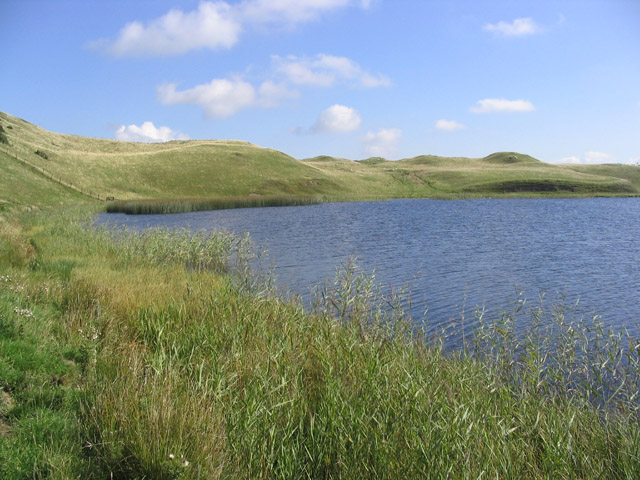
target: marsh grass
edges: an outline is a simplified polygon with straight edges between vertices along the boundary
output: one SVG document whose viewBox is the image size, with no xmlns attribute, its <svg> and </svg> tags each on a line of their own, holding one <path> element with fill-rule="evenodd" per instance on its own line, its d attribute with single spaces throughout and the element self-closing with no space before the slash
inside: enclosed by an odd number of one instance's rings
<svg viewBox="0 0 640 480">
<path fill-rule="evenodd" d="M 258 196 L 254 197 L 235 197 L 204 199 L 149 200 L 114 201 L 107 204 L 106 213 L 147 214 L 166 214 L 198 211 L 240 208 L 274 207 L 312 205 L 322 203 L 322 199 L 318 197 L 283 197 Z"/>
<path fill-rule="evenodd" d="M 498 319 L 486 319 L 483 311 L 477 311 L 473 337 L 463 346 L 466 354 L 479 359 L 498 372 L 501 381 L 506 381 L 519 389 L 548 397 L 565 396 L 575 401 L 591 405 L 606 415 L 620 413 L 640 419 L 640 339 L 626 328 L 606 327 L 599 315 L 585 316 L 579 312 L 578 305 L 557 304 L 546 308 L 542 297 L 539 303 L 529 306 L 525 298 L 521 297 L 510 312 L 504 312 Z"/>
<path fill-rule="evenodd" d="M 23 262 L 0 264 L 13 283 L 24 289 L 3 296 L 2 322 L 14 324 L 22 318 L 12 308 L 48 311 L 46 326 L 33 326 L 41 334 L 28 337 L 59 352 L 69 369 L 64 381 L 83 401 L 62 403 L 67 427 L 52 434 L 32 436 L 24 451 L 15 414 L 0 414 L 11 429 L 0 440 L 0 452 L 4 460 L 27 450 L 42 460 L 0 470 L 8 478 L 41 477 L 65 459 L 67 478 L 485 478 L 636 478 L 640 471 L 637 397 L 631 394 L 637 377 L 635 340 L 579 319 L 568 306 L 529 308 L 525 301 L 495 320 L 478 313 L 473 334 L 466 335 L 464 349 L 446 350 L 446 339 L 420 333 L 403 308 L 407 301 L 382 294 L 373 277 L 348 266 L 319 291 L 313 310 L 280 299 L 269 290 L 220 272 L 220 266 L 238 257 L 226 239 L 202 268 L 193 268 L 192 258 L 182 234 L 151 233 L 163 246 L 150 248 L 151 240 L 129 232 L 108 232 L 91 228 L 84 217 L 50 212 L 24 217 L 15 236 L 0 236 L 0 241 L 34 246 Z M 36 415 L 36 406 L 19 393 L 28 383 L 13 383 L 14 410 Z M 46 457 L 49 451 L 67 451 L 66 457 Z M 250 275 L 250 270 L 235 267 L 236 275 Z M 25 335 L 19 330 L 11 330 L 18 341 Z"/>
</svg>

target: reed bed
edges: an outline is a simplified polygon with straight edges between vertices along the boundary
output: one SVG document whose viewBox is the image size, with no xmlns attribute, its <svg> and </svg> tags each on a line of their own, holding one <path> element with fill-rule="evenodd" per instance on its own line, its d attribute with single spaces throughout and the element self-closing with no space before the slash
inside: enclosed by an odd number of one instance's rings
<svg viewBox="0 0 640 480">
<path fill-rule="evenodd" d="M 640 471 L 640 431 L 637 392 L 638 341 L 632 335 L 606 330 L 597 319 L 581 319 L 570 306 L 532 307 L 522 300 L 514 310 L 494 319 L 479 311 L 460 349 L 446 349 L 447 336 L 461 333 L 452 329 L 426 336 L 404 312 L 402 294 L 392 299 L 382 294 L 373 277 L 350 266 L 338 273 L 334 282 L 321 287 L 311 311 L 294 301 L 283 301 L 263 284 L 241 279 L 252 272 L 232 266 L 244 248 L 226 247 L 212 269 L 190 267 L 190 256 L 170 255 L 165 251 L 179 251 L 186 239 L 163 232 L 152 234 L 173 245 L 155 249 L 127 233 L 110 233 L 86 227 L 88 222 L 49 212 L 44 216 L 30 215 L 0 234 L 0 243 L 9 241 L 13 250 L 24 252 L 20 265 L 0 257 L 4 286 L 0 299 L 0 338 L 9 330 L 17 342 L 25 325 L 31 325 L 31 340 L 46 346 L 50 359 L 61 358 L 60 384 L 29 380 L 35 364 L 10 363 L 27 371 L 20 382 L 16 374 L 1 386 L 16 404 L 0 412 L 8 433 L 0 435 L 0 473 L 1 477 L 210 479 L 223 478 L 637 478 Z M 43 412 L 63 416 L 67 429 L 44 419 Z M 60 401 L 60 391 L 73 391 L 76 401 Z M 33 403 L 34 391 L 58 391 Z M 1 353 L 0 369 L 17 355 Z M 223 263 L 236 274 L 219 273 Z M 29 427 L 28 418 L 42 419 Z M 26 308 L 33 316 L 18 313 Z"/>
<path fill-rule="evenodd" d="M 312 205 L 324 202 L 320 197 L 288 197 L 256 196 L 254 197 L 232 197 L 205 199 L 148 200 L 133 200 L 109 202 L 106 207 L 106 213 L 145 214 L 161 214 L 182 213 L 198 211 L 244 208 L 275 207 Z"/>
</svg>

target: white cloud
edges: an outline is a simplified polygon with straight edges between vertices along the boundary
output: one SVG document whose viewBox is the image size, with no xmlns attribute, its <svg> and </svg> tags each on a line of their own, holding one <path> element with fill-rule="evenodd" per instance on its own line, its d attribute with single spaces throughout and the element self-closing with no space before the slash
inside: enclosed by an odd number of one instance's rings
<svg viewBox="0 0 640 480">
<path fill-rule="evenodd" d="M 364 9 L 369 7 L 370 1 L 344 0 L 247 0 L 233 4 L 224 1 L 201 1 L 196 10 L 185 12 L 178 9 L 172 9 L 167 13 L 144 24 L 138 21 L 129 22 L 120 31 L 115 39 L 106 39 L 90 42 L 89 46 L 117 57 L 134 56 L 162 56 L 182 54 L 195 49 L 205 48 L 209 49 L 230 48 L 237 43 L 244 28 L 262 24 L 276 26 L 293 26 L 316 19 L 325 12 L 351 6 L 358 6 Z"/>
<path fill-rule="evenodd" d="M 368 132 L 363 139 L 364 149 L 367 155 L 379 157 L 388 157 L 394 155 L 397 150 L 397 143 L 402 134 L 402 130 L 395 128 L 391 128 L 389 129 L 381 129 L 376 132 Z"/>
<path fill-rule="evenodd" d="M 534 111 L 535 109 L 534 105 L 529 100 L 486 99 L 478 101 L 476 106 L 470 108 L 470 111 L 474 113 L 494 113 L 517 112 L 521 112 Z"/>
<path fill-rule="evenodd" d="M 442 119 L 437 121 L 434 125 L 436 129 L 446 131 L 452 131 L 461 130 L 467 127 L 457 121 L 451 120 Z"/>
<path fill-rule="evenodd" d="M 334 132 L 342 133 L 352 131 L 358 128 L 361 122 L 361 118 L 358 112 L 354 108 L 336 104 L 321 112 L 312 128 L 309 130 L 314 133 L 330 133 Z"/>
<path fill-rule="evenodd" d="M 518 18 L 510 23 L 502 21 L 495 24 L 487 24 L 482 28 L 486 31 L 505 36 L 522 36 L 540 33 L 542 30 L 540 26 L 536 24 L 532 18 Z"/>
<path fill-rule="evenodd" d="M 237 79 L 213 79 L 210 83 L 201 85 L 182 91 L 176 91 L 176 84 L 165 84 L 158 87 L 158 94 L 160 102 L 166 105 L 187 104 L 193 104 L 201 106 L 208 117 L 219 118 L 229 117 L 241 110 L 256 105 L 256 90 L 250 83 Z"/>
<path fill-rule="evenodd" d="M 276 69 L 279 73 L 283 74 L 289 82 L 301 85 L 310 85 L 324 87 L 331 86 L 335 81 L 335 75 L 330 72 L 324 71 L 314 71 L 308 62 L 298 61 L 296 57 L 289 56 L 285 60 L 277 55 L 272 57 L 276 64 Z"/>
<path fill-rule="evenodd" d="M 324 87 L 330 86 L 339 81 L 345 81 L 357 86 L 368 88 L 387 86 L 391 84 L 390 80 L 382 74 L 372 74 L 364 70 L 355 62 L 349 58 L 323 54 L 319 54 L 312 58 L 306 57 L 299 57 L 292 55 L 286 57 L 272 56 L 276 71 L 284 76 L 289 82 L 300 85 L 308 85 Z"/>
<path fill-rule="evenodd" d="M 227 118 L 234 115 L 242 110 L 250 108 L 272 108 L 278 106 L 283 100 L 296 98 L 300 93 L 291 89 L 286 85 L 267 80 L 256 87 L 238 77 L 215 79 L 208 83 L 196 86 L 190 89 L 180 91 L 176 90 L 176 84 L 162 84 L 157 89 L 159 101 L 165 105 L 191 104 L 200 106 L 208 118 Z"/>
<path fill-rule="evenodd" d="M 560 159 L 558 163 L 569 164 L 595 164 L 616 163 L 615 159 L 611 155 L 601 152 L 591 151 L 585 153 L 583 157 L 573 156 L 567 157 Z"/>
<path fill-rule="evenodd" d="M 300 97 L 299 92 L 290 88 L 285 83 L 278 83 L 268 80 L 261 84 L 258 90 L 258 102 L 261 107 L 266 108 L 270 108 L 278 106 L 281 102 L 281 101 Z"/>
<path fill-rule="evenodd" d="M 114 138 L 122 141 L 151 143 L 154 142 L 164 142 L 172 140 L 188 140 L 189 136 L 180 132 L 174 131 L 165 126 L 155 127 L 151 121 L 148 121 L 139 126 L 133 124 L 128 126 L 121 125 L 114 133 Z"/>
<path fill-rule="evenodd" d="M 233 17 L 232 8 L 224 2 L 201 2 L 196 10 L 186 13 L 176 9 L 158 18 L 151 21 L 146 25 L 136 21 L 127 24 L 120 31 L 116 39 L 112 42 L 106 41 L 94 42 L 93 46 L 104 46 L 106 52 L 116 57 L 133 56 L 161 56 L 181 54 L 194 49 L 205 48 L 211 49 L 230 48 L 237 42 L 242 27 Z"/>
</svg>

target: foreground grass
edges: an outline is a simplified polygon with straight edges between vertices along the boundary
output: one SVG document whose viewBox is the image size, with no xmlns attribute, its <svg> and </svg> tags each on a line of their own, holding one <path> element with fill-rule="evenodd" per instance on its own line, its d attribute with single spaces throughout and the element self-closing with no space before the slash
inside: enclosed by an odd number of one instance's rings
<svg viewBox="0 0 640 480">
<path fill-rule="evenodd" d="M 628 361 L 620 363 L 615 349 L 588 347 L 582 352 L 599 351 L 595 360 L 614 352 L 606 365 L 580 362 L 580 348 L 559 350 L 530 328 L 528 350 L 513 339 L 509 315 L 495 322 L 482 321 L 476 342 L 465 352 L 447 353 L 409 328 L 400 309 L 384 309 L 371 280 L 348 271 L 322 293 L 313 314 L 273 296 L 246 272 L 246 242 L 225 235 L 189 237 L 164 231 L 137 236 L 89 230 L 82 219 L 58 212 L 0 219 L 0 394 L 0 477 L 5 478 L 505 478 L 637 478 L 640 471 L 640 431 L 633 393 L 633 371 L 637 344 L 630 345 Z M 621 396 L 611 395 L 581 369 L 585 364 L 601 377 L 623 370 Z M 579 348 L 579 338 L 557 337 Z M 596 408 L 589 391 L 606 401 Z M 532 319 L 534 326 L 543 313 L 536 311 Z M 558 362 L 546 360 L 555 352 Z"/>
</svg>

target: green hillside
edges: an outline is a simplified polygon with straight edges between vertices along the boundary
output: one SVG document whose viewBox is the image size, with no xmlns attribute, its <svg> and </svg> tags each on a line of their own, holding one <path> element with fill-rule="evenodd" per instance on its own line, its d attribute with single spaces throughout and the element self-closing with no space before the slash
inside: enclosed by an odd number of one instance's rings
<svg viewBox="0 0 640 480">
<path fill-rule="evenodd" d="M 49 206 L 70 203 L 76 203 L 84 201 L 84 196 L 77 192 L 45 177 L 39 172 L 19 162 L 0 150 L 0 212 L 12 205 L 24 208 L 29 208 L 37 206 Z"/>
<path fill-rule="evenodd" d="M 587 166 L 551 165 L 524 154 L 509 152 L 495 153 L 483 158 L 442 157 L 426 155 L 396 161 L 374 158 L 358 161 L 323 156 L 298 160 L 278 151 L 256 146 L 246 142 L 229 140 L 195 140 L 148 144 L 124 142 L 52 133 L 11 115 L 0 112 L 0 202 L 4 205 L 10 203 L 22 206 L 49 205 L 71 202 L 105 200 L 108 196 L 120 200 L 163 199 L 168 200 L 234 197 L 312 197 L 337 200 L 412 197 L 454 198 L 484 196 L 535 196 L 640 195 L 640 169 L 632 166 L 615 165 Z"/>
<path fill-rule="evenodd" d="M 420 156 L 393 162 L 378 157 L 358 161 L 322 156 L 301 161 L 273 150 L 235 141 L 194 141 L 144 145 L 50 133 L 13 116 L 0 114 L 0 479 L 218 479 L 369 478 L 632 479 L 640 472 L 639 340 L 626 330 L 607 330 L 599 315 L 586 316 L 576 307 L 519 301 L 503 314 L 481 313 L 465 324 L 465 309 L 431 336 L 409 317 L 410 293 L 379 288 L 375 278 L 349 263 L 318 291 L 313 307 L 281 292 L 250 267 L 253 254 L 249 239 L 222 232 L 152 229 L 136 232 L 123 229 L 89 228 L 108 195 L 140 206 L 166 204 L 265 203 L 421 196 L 452 198 L 483 196 L 634 195 L 640 192 L 640 168 L 629 166 L 553 166 L 519 153 L 497 153 L 479 159 Z M 463 342 L 455 353 L 444 347 L 457 338 Z"/>
<path fill-rule="evenodd" d="M 20 119 L 0 112 L 0 124 L 4 129 L 8 143 L 0 146 L 8 155 L 41 169 L 54 178 L 85 192 L 104 198 L 110 196 L 120 199 L 241 196 L 253 194 L 272 195 L 295 194 L 302 191 L 313 195 L 335 194 L 338 190 L 322 172 L 280 152 L 237 141 L 176 141 L 159 144 L 131 143 L 58 134 L 46 131 Z M 3 156 L 3 164 L 11 160 Z"/>
</svg>

